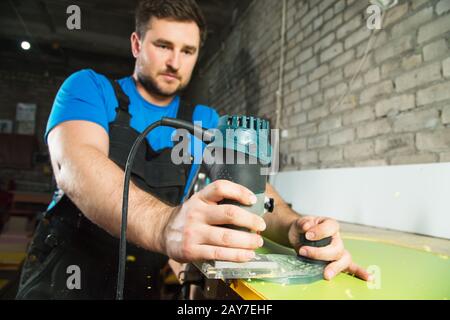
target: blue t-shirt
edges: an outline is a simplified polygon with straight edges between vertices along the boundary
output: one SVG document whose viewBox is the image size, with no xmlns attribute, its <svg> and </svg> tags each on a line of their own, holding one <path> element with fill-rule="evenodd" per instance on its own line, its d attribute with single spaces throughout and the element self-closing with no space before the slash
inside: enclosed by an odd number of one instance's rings
<svg viewBox="0 0 450 320">
<path fill-rule="evenodd" d="M 50 114 L 45 133 L 45 140 L 52 129 L 59 124 L 66 121 L 81 120 L 93 122 L 101 126 L 109 133 L 109 124 L 115 120 L 118 103 L 115 93 L 110 82 L 106 77 L 91 70 L 81 70 L 68 77 L 59 90 L 55 98 L 52 110 Z M 131 127 L 140 132 L 144 130 L 151 124 L 165 117 L 176 118 L 178 110 L 180 98 L 176 96 L 169 105 L 162 107 L 154 105 L 145 100 L 138 92 L 132 76 L 117 81 L 130 100 L 129 111 L 132 117 L 130 123 Z M 173 146 L 172 136 L 175 129 L 168 127 L 157 127 L 146 137 L 155 152 Z M 209 129 L 217 126 L 219 116 L 215 110 L 207 106 L 197 105 L 194 110 L 192 121 L 201 121 L 202 126 Z M 190 143 L 189 147 L 196 160 L 201 159 L 205 145 L 201 143 L 202 149 L 195 148 L 196 143 Z M 185 192 L 193 178 L 194 173 L 198 167 L 198 164 L 193 164 L 191 170 Z M 190 140 L 197 139 L 191 136 Z"/>
</svg>

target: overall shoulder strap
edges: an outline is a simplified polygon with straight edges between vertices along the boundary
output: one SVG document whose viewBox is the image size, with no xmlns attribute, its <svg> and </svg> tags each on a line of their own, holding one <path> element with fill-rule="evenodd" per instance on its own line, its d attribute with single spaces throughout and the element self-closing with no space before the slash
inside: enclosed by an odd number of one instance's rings
<svg viewBox="0 0 450 320">
<path fill-rule="evenodd" d="M 186 100 L 180 98 L 180 99 L 177 116 L 178 119 L 190 122 L 194 121 L 193 120 L 193 114 L 195 109 L 195 105 L 192 103 Z"/>
<path fill-rule="evenodd" d="M 116 97 L 118 101 L 118 105 L 116 108 L 117 115 L 116 117 L 116 121 L 123 122 L 128 124 L 130 122 L 131 116 L 129 112 L 129 106 L 130 102 L 128 97 L 123 91 L 121 87 L 117 81 L 109 79 L 110 82 L 114 90 Z"/>
</svg>

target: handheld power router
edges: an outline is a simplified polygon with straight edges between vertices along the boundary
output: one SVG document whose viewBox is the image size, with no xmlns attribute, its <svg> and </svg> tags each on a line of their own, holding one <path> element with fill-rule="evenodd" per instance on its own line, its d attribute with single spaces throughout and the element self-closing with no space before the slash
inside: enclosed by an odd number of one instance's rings
<svg viewBox="0 0 450 320">
<path fill-rule="evenodd" d="M 265 195 L 268 169 L 271 163 L 272 153 L 270 143 L 270 126 L 268 121 L 259 118 L 243 116 L 224 116 L 219 119 L 218 127 L 213 134 L 208 130 L 178 119 L 164 118 L 148 126 L 136 140 L 131 149 L 126 163 L 122 210 L 122 218 L 119 253 L 119 267 L 117 283 L 117 299 L 123 299 L 123 291 L 125 279 L 126 251 L 126 235 L 129 187 L 131 178 L 131 170 L 138 148 L 150 131 L 159 126 L 164 126 L 187 130 L 199 139 L 209 143 L 205 149 L 204 166 L 211 182 L 222 179 L 231 181 L 246 187 L 256 195 L 257 201 L 253 206 L 245 206 L 232 201 L 222 201 L 228 203 L 242 207 L 251 212 L 260 216 L 274 209 L 273 199 L 268 199 Z M 221 261 L 212 261 L 195 264 L 204 274 L 208 278 L 222 279 L 257 278 L 264 278 L 268 280 L 286 283 L 304 283 L 322 279 L 323 270 L 326 262 L 319 262 L 305 258 L 296 256 L 293 250 L 287 254 L 270 254 L 258 253 L 252 261 L 244 263 L 236 263 Z M 324 239 L 320 241 L 309 241 L 303 238 L 303 243 L 312 246 L 324 246 L 329 244 L 331 239 Z M 192 190 L 195 179 L 188 190 Z"/>
<path fill-rule="evenodd" d="M 274 208 L 274 200 L 266 196 L 265 192 L 270 164 L 272 159 L 272 149 L 270 145 L 270 126 L 268 121 L 254 117 L 240 116 L 225 116 L 220 118 L 214 141 L 206 147 L 205 154 L 211 155 L 204 165 L 211 182 L 218 180 L 228 180 L 246 187 L 256 195 L 257 201 L 253 206 L 243 206 L 235 201 L 227 200 L 221 202 L 239 206 L 262 217 L 266 212 L 272 212 Z M 255 258 L 249 262 L 239 263 L 220 261 L 205 262 L 197 265 L 207 277 L 228 279 L 247 278 L 266 278 L 276 281 L 303 282 L 309 282 L 321 279 L 326 262 L 309 259 L 291 253 L 287 255 L 257 253 Z M 303 245 L 318 247 L 326 246 L 331 242 L 331 238 L 326 238 L 319 241 L 310 241 L 306 239 L 304 234 L 300 234 L 300 240 Z M 233 225 L 228 227 L 236 229 Z"/>
</svg>

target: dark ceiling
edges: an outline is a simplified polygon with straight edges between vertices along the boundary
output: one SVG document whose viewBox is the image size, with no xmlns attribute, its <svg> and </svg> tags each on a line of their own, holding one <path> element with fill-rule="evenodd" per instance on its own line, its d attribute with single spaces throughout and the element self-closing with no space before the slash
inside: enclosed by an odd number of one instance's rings
<svg viewBox="0 0 450 320">
<path fill-rule="evenodd" d="M 85 68 L 95 68 L 99 71 L 112 75 L 122 75 L 131 72 L 133 64 L 130 52 L 129 36 L 134 29 L 134 8 L 139 0 L 83 0 L 79 1 L 63 0 L 2 0 L 0 4 L 0 67 L 4 69 L 12 68 L 21 70 L 65 75 L 78 69 Z M 202 51 L 200 61 L 217 50 L 223 38 L 228 34 L 237 18 L 248 6 L 251 0 L 198 0 L 208 23 L 208 40 L 205 47 Z M 70 14 L 66 13 L 67 7 L 73 4 L 79 5 L 81 12 L 81 30 L 67 30 L 66 21 Z M 24 51 L 20 49 L 21 40 L 28 40 L 32 45 L 32 50 Z"/>
</svg>

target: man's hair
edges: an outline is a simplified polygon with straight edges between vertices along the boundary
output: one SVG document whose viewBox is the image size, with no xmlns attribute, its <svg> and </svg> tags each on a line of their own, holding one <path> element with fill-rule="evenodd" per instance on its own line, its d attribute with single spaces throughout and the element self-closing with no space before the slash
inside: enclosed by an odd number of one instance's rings
<svg viewBox="0 0 450 320">
<path fill-rule="evenodd" d="M 182 22 L 194 22 L 198 25 L 200 32 L 201 45 L 203 45 L 206 39 L 206 22 L 201 10 L 195 0 L 141 0 L 138 5 L 135 14 L 135 26 L 137 34 L 141 38 L 145 37 L 145 35 L 149 27 L 149 23 L 153 17 L 160 19 L 169 19 Z"/>
</svg>

